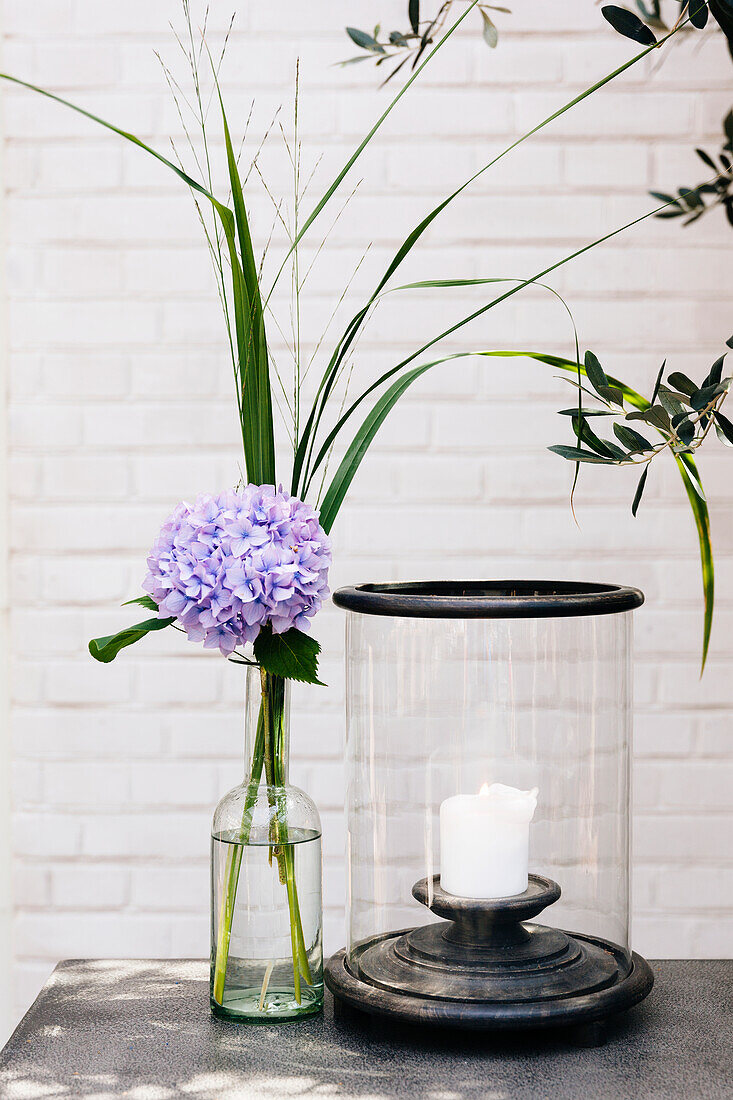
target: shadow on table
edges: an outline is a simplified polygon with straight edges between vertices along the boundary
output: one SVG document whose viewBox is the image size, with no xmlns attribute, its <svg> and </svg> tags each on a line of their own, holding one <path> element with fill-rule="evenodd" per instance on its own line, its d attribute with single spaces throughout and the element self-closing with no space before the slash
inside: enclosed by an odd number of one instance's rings
<svg viewBox="0 0 733 1100">
<path fill-rule="evenodd" d="M 234 1025 L 212 1018 L 208 1008 L 207 965 L 199 961 L 132 961 L 62 963 L 0 1057 L 0 1095 L 11 1100 L 44 1097 L 92 1097 L 103 1100 L 124 1096 L 131 1100 L 167 1100 L 182 1096 L 197 1100 L 275 1100 L 304 1097 L 353 1098 L 368 1100 L 397 1097 L 445 1100 L 561 1097 L 565 1100 L 652 1095 L 635 1086 L 650 1073 L 661 1084 L 670 1050 L 664 1027 L 653 1029 L 654 1007 L 651 1002 L 609 1022 L 604 1045 L 587 1049 L 582 1044 L 599 1038 L 593 1034 L 557 1030 L 489 1035 L 483 1033 L 401 1026 L 333 1005 L 329 998 L 323 1015 L 288 1024 Z"/>
</svg>

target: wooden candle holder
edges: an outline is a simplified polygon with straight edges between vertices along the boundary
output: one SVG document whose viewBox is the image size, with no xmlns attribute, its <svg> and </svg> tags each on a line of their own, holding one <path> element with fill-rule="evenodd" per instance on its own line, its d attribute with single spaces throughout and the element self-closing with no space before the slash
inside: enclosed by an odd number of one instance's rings
<svg viewBox="0 0 733 1100">
<path fill-rule="evenodd" d="M 607 941 L 530 922 L 532 918 L 561 897 L 560 885 L 548 878 L 531 874 L 525 893 L 502 899 L 466 899 L 442 891 L 439 876 L 419 880 L 412 888 L 414 898 L 445 920 L 376 937 L 360 946 L 354 972 L 341 951 L 328 962 L 326 982 L 337 997 L 362 1010 L 390 1015 L 406 1021 L 489 1029 L 589 1023 L 627 1008 L 649 994 L 654 978 L 646 961 Z"/>
</svg>

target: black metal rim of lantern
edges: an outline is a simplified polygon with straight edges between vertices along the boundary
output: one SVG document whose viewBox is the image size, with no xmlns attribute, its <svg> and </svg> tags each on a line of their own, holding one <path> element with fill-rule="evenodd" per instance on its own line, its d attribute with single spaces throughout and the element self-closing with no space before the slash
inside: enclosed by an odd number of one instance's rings
<svg viewBox="0 0 733 1100">
<path fill-rule="evenodd" d="M 496 1030 L 583 1025 L 598 1026 L 598 1022 L 643 1000 L 653 987 L 653 972 L 643 957 L 600 938 L 524 922 L 560 897 L 560 886 L 548 879 L 530 874 L 527 892 L 516 897 L 482 902 L 456 898 L 441 891 L 439 877 L 414 883 L 412 896 L 448 921 L 376 935 L 355 947 L 351 961 L 344 949 L 327 960 L 325 982 L 338 1000 L 359 1010 L 409 1023 Z M 423 618 L 497 619 L 593 616 L 629 612 L 644 604 L 643 592 L 633 587 L 572 581 L 510 580 L 506 581 L 432 581 L 361 585 L 338 589 L 333 598 L 336 606 L 365 615 Z"/>
<path fill-rule="evenodd" d="M 343 609 L 363 614 L 409 617 L 445 618 L 537 618 L 604 615 L 629 611 L 640 607 L 645 599 L 640 589 L 625 586 L 584 582 L 531 580 L 464 581 L 427 581 L 377 584 L 369 583 L 337 589 L 333 597 L 334 603 Z"/>
</svg>

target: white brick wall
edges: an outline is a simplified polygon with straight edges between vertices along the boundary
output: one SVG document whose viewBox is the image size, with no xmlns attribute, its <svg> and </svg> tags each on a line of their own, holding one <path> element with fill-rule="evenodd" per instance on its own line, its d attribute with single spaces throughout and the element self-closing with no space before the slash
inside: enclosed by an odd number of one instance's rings
<svg viewBox="0 0 733 1100">
<path fill-rule="evenodd" d="M 167 172 L 77 116 L 18 90 L 4 88 L 5 237 L 9 326 L 10 542 L 16 1008 L 25 1008 L 59 956 L 206 954 L 208 821 L 213 802 L 240 775 L 240 683 L 237 671 L 171 637 L 154 637 L 107 669 L 91 663 L 85 641 L 124 619 L 116 604 L 138 591 L 144 553 L 171 503 L 235 478 L 238 455 L 229 369 L 205 251 L 188 194 Z M 568 510 L 569 469 L 542 450 L 562 433 L 553 412 L 566 394 L 543 367 L 517 362 L 464 363 L 436 373 L 411 391 L 362 469 L 337 528 L 333 581 L 460 575 L 557 575 L 638 583 L 649 599 L 637 617 L 635 946 L 652 956 L 729 954 L 733 895 L 730 833 L 733 571 L 733 495 L 729 457 L 715 452 L 705 460 L 718 562 L 718 617 L 707 675 L 698 682 L 701 613 L 694 530 L 674 470 L 654 475 L 638 521 L 629 517 L 630 481 L 591 469 L 580 484 L 578 530 Z M 689 42 L 660 68 L 647 62 L 551 127 L 478 183 L 432 230 L 410 277 L 526 274 L 649 208 L 645 190 L 698 182 L 694 144 L 717 148 L 721 114 L 729 107 L 731 65 L 720 42 L 710 41 L 696 57 Z M 354 290 L 369 288 L 393 247 L 438 198 L 512 138 L 629 56 L 631 45 L 613 37 L 590 0 L 575 0 L 551 16 L 541 0 L 527 0 L 502 21 L 501 45 L 491 54 L 468 27 L 412 90 L 354 174 L 364 180 L 313 277 L 304 324 L 311 341 L 366 243 L 374 243 Z M 560 272 L 554 284 L 571 297 L 582 334 L 614 373 L 647 388 L 663 355 L 698 378 L 730 332 L 730 231 L 719 211 L 690 229 L 651 221 Z M 332 67 L 353 52 L 341 24 L 404 23 L 403 0 L 295 3 L 243 5 L 224 75 L 233 126 L 239 132 L 255 95 L 255 141 L 279 103 L 290 104 L 294 59 L 301 56 L 304 160 L 324 155 L 318 179 L 327 180 L 386 102 L 370 66 Z M 181 131 L 151 50 L 176 56 L 166 23 L 177 16 L 176 0 L 133 0 L 118 6 L 91 0 L 4 0 L 3 68 L 62 92 L 166 149 L 168 133 Z M 329 693 L 298 691 L 293 723 L 294 771 L 319 801 L 325 826 L 327 948 L 343 942 L 341 615 L 329 608 L 320 623 Z M 479 301 L 469 292 L 384 307 L 361 345 L 358 372 L 366 377 Z M 551 298 L 532 290 L 455 337 L 454 346 L 526 346 L 570 351 L 568 320 Z M 270 230 L 269 202 L 256 193 L 252 204 L 258 241 Z M 213 26 L 222 29 L 229 6 L 215 0 Z M 289 185 L 273 154 L 273 188 Z"/>
</svg>

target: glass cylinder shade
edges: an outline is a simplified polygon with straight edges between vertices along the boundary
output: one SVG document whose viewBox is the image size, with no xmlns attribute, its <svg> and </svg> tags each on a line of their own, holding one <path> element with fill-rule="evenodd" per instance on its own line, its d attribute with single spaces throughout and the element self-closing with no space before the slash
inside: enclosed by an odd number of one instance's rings
<svg viewBox="0 0 733 1100">
<path fill-rule="evenodd" d="M 578 943 L 612 944 L 617 974 L 592 981 L 612 984 L 633 970 L 629 938 L 629 837 L 632 610 L 644 600 L 639 591 L 608 586 L 542 582 L 445 583 L 365 586 L 338 591 L 334 602 L 347 609 L 347 734 L 349 871 L 347 972 L 386 988 L 403 987 L 369 971 L 365 949 L 400 930 L 428 925 L 453 912 L 460 898 L 464 920 L 504 920 L 503 911 L 535 891 L 543 891 L 542 926 L 579 934 Z M 414 986 L 420 996 L 448 999 L 461 996 L 422 979 Z M 400 954 L 399 964 L 421 949 L 413 943 Z M 477 947 L 472 958 L 487 960 Z M 450 966 L 464 966 L 463 955 Z"/>
</svg>

